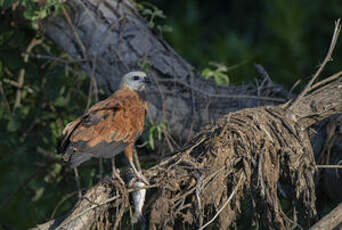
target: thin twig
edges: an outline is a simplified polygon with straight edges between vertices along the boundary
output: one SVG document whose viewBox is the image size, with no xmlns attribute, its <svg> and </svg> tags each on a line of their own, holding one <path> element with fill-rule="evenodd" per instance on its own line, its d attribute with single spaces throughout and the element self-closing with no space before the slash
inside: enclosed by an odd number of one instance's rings
<svg viewBox="0 0 342 230">
<path fill-rule="evenodd" d="M 263 77 L 265 78 L 263 79 L 270 80 L 269 74 L 267 72 L 261 64 L 254 64 L 254 67 L 259 74 Z"/>
<path fill-rule="evenodd" d="M 321 73 L 326 65 L 329 61 L 332 61 L 332 54 L 339 36 L 341 30 L 340 19 L 338 19 L 335 23 L 335 27 L 331 42 L 326 56 L 324 60 L 316 72 L 307 85 L 304 89 L 291 105 L 290 104 L 289 109 L 293 108 L 298 102 L 301 99 L 312 89 L 312 86 L 314 82 Z"/>
<path fill-rule="evenodd" d="M 25 68 L 21 68 L 19 72 L 18 81 L 18 89 L 17 89 L 15 102 L 13 110 L 14 110 L 20 106 L 21 102 L 22 94 L 22 90 L 24 83 L 25 72 Z M 32 50 L 34 47 L 42 43 L 43 41 L 44 40 L 40 39 L 33 38 L 29 44 L 26 49 L 25 54 L 23 54 L 24 63 L 27 63 L 29 58 L 29 55 L 28 55 Z"/>
<path fill-rule="evenodd" d="M 175 149 L 172 144 L 170 139 L 169 136 L 168 132 L 163 130 L 162 132 L 168 145 L 170 152 L 173 152 Z"/>
<path fill-rule="evenodd" d="M 67 200 L 72 197 L 76 194 L 78 194 L 78 191 L 75 191 L 66 195 L 58 202 L 53 211 L 50 217 L 50 219 L 53 219 L 54 218 L 57 211 L 62 204 Z"/>
<path fill-rule="evenodd" d="M 83 58 L 85 58 L 89 61 L 93 62 L 92 63 L 92 69 L 90 77 L 91 79 L 89 88 L 89 92 L 87 105 L 86 109 L 87 111 L 90 106 L 91 102 L 91 94 L 95 93 L 94 94 L 95 102 L 99 101 L 98 100 L 98 90 L 97 83 L 95 77 L 95 73 L 97 62 L 97 55 L 94 59 L 90 60 L 89 60 L 89 56 L 85 47 L 70 17 L 70 16 L 63 6 L 62 9 L 62 10 L 65 17 L 69 25 L 70 26 L 75 38 L 79 45 L 82 51 Z"/>
<path fill-rule="evenodd" d="M 114 224 L 113 229 L 114 230 L 118 229 L 119 225 L 120 224 L 124 213 L 126 209 L 125 209 L 127 206 L 127 202 L 129 198 L 127 197 L 128 193 L 124 191 L 124 192 L 121 197 L 122 197 L 124 194 L 126 199 L 122 198 L 121 209 L 120 207 L 119 213 L 116 214 L 116 218 L 114 219 L 116 219 Z M 124 185 L 124 190 L 126 190 L 125 186 Z"/>
<path fill-rule="evenodd" d="M 18 80 L 18 88 L 16 92 L 16 97 L 14 107 L 13 106 L 13 111 L 20 106 L 21 102 L 21 99 L 22 95 L 21 97 L 22 93 L 21 95 L 22 90 L 21 90 L 24 83 L 25 70 L 26 69 L 22 68 L 19 73 Z"/>
<path fill-rule="evenodd" d="M 334 168 L 338 169 L 342 169 L 342 165 L 316 165 L 317 168 L 323 168 L 321 169 L 327 168 L 334 169 Z"/>
<path fill-rule="evenodd" d="M 201 185 L 203 178 L 202 174 L 198 179 L 198 181 L 196 187 L 196 196 L 198 205 L 199 217 L 199 226 L 202 226 L 203 224 L 203 213 L 201 201 L 200 195 L 201 191 L 201 187 L 202 187 Z"/>
<path fill-rule="evenodd" d="M 205 96 L 216 98 L 225 98 L 244 99 L 252 99 L 270 101 L 281 102 L 285 102 L 285 99 L 279 98 L 269 97 L 261 96 L 243 95 L 236 95 L 218 94 L 214 94 L 208 93 L 203 90 L 176 79 L 160 79 L 157 81 L 162 82 L 173 82 L 178 83 L 186 87 L 191 88 L 195 91 L 196 91 Z M 167 92 L 167 90 L 164 90 L 164 92 Z"/>
<path fill-rule="evenodd" d="M 90 82 L 88 100 L 86 110 L 87 111 L 90 106 L 91 102 L 91 95 L 94 94 L 95 102 L 99 101 L 98 100 L 98 89 L 96 80 L 95 76 L 95 72 L 97 63 L 97 54 L 96 57 L 88 61 L 91 61 L 92 65 L 90 79 L 91 80 Z M 81 48 L 83 57 L 87 59 L 89 59 L 89 56 L 85 47 L 71 19 L 69 13 L 64 9 L 66 8 L 62 7 L 62 10 L 65 17 L 68 23 L 71 28 L 75 38 Z"/>
<path fill-rule="evenodd" d="M 245 174 L 241 173 L 240 178 L 238 183 L 226 201 L 223 205 L 218 211 L 215 215 L 211 220 L 201 227 L 200 226 L 199 230 L 203 230 L 205 228 L 213 222 L 215 221 L 215 220 L 223 210 L 228 204 L 234 196 L 238 189 L 239 189 L 244 177 L 244 175 Z"/>
<path fill-rule="evenodd" d="M 62 58 L 46 55 L 38 54 L 37 54 L 30 54 L 30 57 L 38 59 L 50 60 L 58 62 L 65 64 L 69 64 L 80 63 L 90 61 L 87 59 L 69 60 L 66 60 Z"/>
<path fill-rule="evenodd" d="M 201 188 L 202 189 L 212 180 L 216 177 L 222 172 L 224 171 L 225 168 L 226 170 L 226 166 L 224 166 L 220 168 L 214 172 L 206 178 L 203 180 Z"/>
<path fill-rule="evenodd" d="M 338 78 L 342 75 L 342 71 L 340 71 L 321 81 L 312 86 L 312 89 L 311 87 L 310 91 L 315 89 L 321 86 L 322 85 L 327 84 L 327 83 L 337 79 Z"/>
<path fill-rule="evenodd" d="M 300 79 L 296 81 L 289 91 L 290 96 L 291 95 L 296 87 L 298 86 L 301 81 L 301 79 Z"/>
<path fill-rule="evenodd" d="M 68 23 L 71 28 L 74 35 L 82 51 L 83 57 L 83 58 L 87 58 L 88 57 L 85 46 L 84 45 L 81 39 L 80 38 L 78 33 L 74 25 L 73 24 L 69 14 L 65 9 L 64 7 L 61 7 L 63 13 Z"/>
<path fill-rule="evenodd" d="M 18 88 L 21 89 L 23 89 L 27 90 L 28 93 L 32 94 L 34 93 L 33 89 L 27 86 L 24 86 L 19 83 L 16 81 L 6 78 L 2 79 L 3 82 Z"/>
</svg>

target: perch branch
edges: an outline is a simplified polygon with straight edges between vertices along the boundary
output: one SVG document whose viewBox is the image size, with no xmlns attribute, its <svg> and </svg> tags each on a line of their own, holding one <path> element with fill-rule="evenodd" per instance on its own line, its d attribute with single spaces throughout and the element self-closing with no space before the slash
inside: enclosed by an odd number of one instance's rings
<svg viewBox="0 0 342 230">
<path fill-rule="evenodd" d="M 62 228 L 66 225 L 73 221 L 79 217 L 83 215 L 89 211 L 96 208 L 106 204 L 113 201 L 119 197 L 120 196 L 115 196 L 113 197 L 112 197 L 99 204 L 95 204 L 88 208 L 84 210 L 78 214 L 74 216 L 64 223 L 56 228 L 55 230 L 61 229 Z"/>
<path fill-rule="evenodd" d="M 340 203 L 337 207 L 333 209 L 330 213 L 325 216 L 310 228 L 310 230 L 322 230 L 320 229 L 330 230 L 334 228 L 338 225 L 342 223 L 342 203 Z"/>
</svg>

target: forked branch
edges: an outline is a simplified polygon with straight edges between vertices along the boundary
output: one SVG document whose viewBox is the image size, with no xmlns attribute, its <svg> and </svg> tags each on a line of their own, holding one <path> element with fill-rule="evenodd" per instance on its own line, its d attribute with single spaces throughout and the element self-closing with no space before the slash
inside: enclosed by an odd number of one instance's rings
<svg viewBox="0 0 342 230">
<path fill-rule="evenodd" d="M 298 96 L 293 103 L 290 104 L 289 109 L 293 108 L 298 102 L 300 100 L 304 97 L 305 97 L 308 92 L 315 89 L 316 88 L 322 84 L 317 83 L 316 85 L 312 86 L 320 74 L 321 74 L 325 67 L 328 62 L 333 60 L 332 55 L 336 45 L 341 29 L 340 20 L 339 18 L 335 23 L 335 27 L 334 31 L 329 48 L 325 58 L 321 65 L 320 64 L 318 69 L 314 75 L 304 89 Z M 323 80 L 324 83 L 327 80 Z"/>
</svg>

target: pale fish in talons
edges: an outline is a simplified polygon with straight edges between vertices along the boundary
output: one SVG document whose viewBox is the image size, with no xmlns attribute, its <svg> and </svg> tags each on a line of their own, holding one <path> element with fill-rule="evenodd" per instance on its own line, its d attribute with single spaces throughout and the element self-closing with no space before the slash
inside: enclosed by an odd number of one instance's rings
<svg viewBox="0 0 342 230">
<path fill-rule="evenodd" d="M 140 223 L 140 230 L 145 230 L 146 228 L 146 221 L 144 217 L 142 212 L 145 200 L 146 193 L 146 189 L 144 188 L 142 189 L 136 190 L 131 193 L 132 195 L 133 204 L 134 208 L 134 213 L 131 219 L 131 223 L 133 224 Z M 146 185 L 143 181 L 139 181 L 138 177 L 137 179 L 131 170 L 129 170 L 126 175 L 129 182 L 128 183 L 130 187 L 135 188 L 145 187 Z"/>
</svg>

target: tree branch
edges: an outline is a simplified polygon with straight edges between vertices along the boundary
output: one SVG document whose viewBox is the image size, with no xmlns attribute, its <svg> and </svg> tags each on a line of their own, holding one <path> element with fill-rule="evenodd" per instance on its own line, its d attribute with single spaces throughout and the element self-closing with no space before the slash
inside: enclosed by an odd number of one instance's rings
<svg viewBox="0 0 342 230">
<path fill-rule="evenodd" d="M 319 221 L 313 225 L 310 229 L 311 230 L 320 230 L 324 229 L 325 230 L 329 230 L 333 229 L 342 223 L 342 203 L 340 203 L 337 207 L 333 209 L 330 213 L 325 216 Z"/>
<path fill-rule="evenodd" d="M 335 23 L 335 27 L 334 31 L 329 48 L 326 56 L 322 64 L 321 64 L 316 72 L 304 89 L 298 96 L 294 102 L 290 105 L 289 109 L 290 109 L 298 103 L 298 101 L 302 99 L 307 93 L 315 87 L 312 87 L 312 86 L 314 82 L 318 77 L 321 73 L 328 62 L 333 60 L 332 58 L 332 54 L 335 48 L 341 29 L 340 20 L 339 18 Z"/>
</svg>

